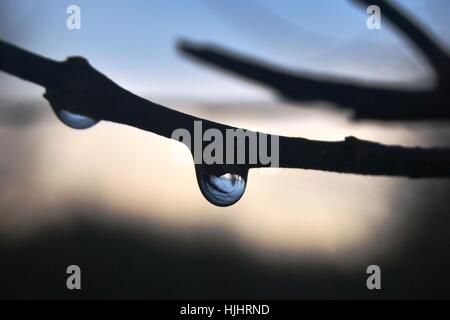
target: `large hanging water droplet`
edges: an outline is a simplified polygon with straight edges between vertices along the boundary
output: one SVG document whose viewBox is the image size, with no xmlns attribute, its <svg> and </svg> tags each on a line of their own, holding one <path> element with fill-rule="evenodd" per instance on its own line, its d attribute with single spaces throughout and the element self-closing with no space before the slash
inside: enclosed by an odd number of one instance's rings
<svg viewBox="0 0 450 320">
<path fill-rule="evenodd" d="M 212 170 L 204 166 L 198 165 L 200 166 L 196 166 L 197 181 L 201 191 L 205 198 L 211 203 L 218 206 L 229 206 L 237 202 L 245 192 L 247 180 L 247 175 L 248 171 L 246 170 L 242 173 L 223 172 L 222 170 Z"/>
<path fill-rule="evenodd" d="M 58 117 L 63 123 L 72 128 L 77 129 L 86 129 L 91 127 L 95 125 L 98 121 L 89 117 L 69 112 L 70 111 L 62 110 L 55 110 L 55 112 Z"/>
</svg>

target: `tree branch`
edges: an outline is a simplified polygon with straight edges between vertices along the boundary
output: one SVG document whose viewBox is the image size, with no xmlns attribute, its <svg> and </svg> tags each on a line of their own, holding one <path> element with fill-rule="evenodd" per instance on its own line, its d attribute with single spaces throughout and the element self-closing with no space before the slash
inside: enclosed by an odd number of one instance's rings
<svg viewBox="0 0 450 320">
<path fill-rule="evenodd" d="M 282 96 L 291 100 L 304 102 L 315 101 L 326 101 L 333 102 L 337 107 L 350 108 L 353 112 L 354 119 L 373 119 L 386 121 L 397 120 L 422 120 L 439 119 L 450 120 L 450 96 L 448 91 L 415 91 L 365 86 L 357 84 L 346 79 L 319 78 L 303 73 L 294 73 L 275 66 L 240 55 L 212 45 L 197 45 L 191 42 L 181 41 L 178 47 L 183 53 L 200 61 L 214 66 L 231 73 L 264 85 L 274 90 Z"/>
<path fill-rule="evenodd" d="M 331 101 L 336 107 L 352 109 L 354 120 L 369 119 L 388 121 L 407 120 L 411 121 L 426 120 L 450 120 L 450 89 L 449 85 L 450 65 L 450 59 L 446 52 L 441 48 L 426 34 L 403 13 L 392 5 L 382 0 L 353 0 L 365 4 L 376 4 L 380 6 L 382 15 L 395 25 L 423 52 L 434 68 L 438 76 L 438 85 L 434 90 L 422 91 L 415 91 L 397 88 L 361 85 L 359 80 L 315 76 L 303 72 L 295 73 L 267 63 L 212 45 L 199 45 L 186 41 L 181 41 L 178 47 L 181 52 L 197 60 L 219 68 L 246 79 L 254 81 L 274 90 L 280 95 L 291 100 L 304 102 L 315 101 Z"/>
<path fill-rule="evenodd" d="M 237 128 L 199 118 L 172 110 L 137 96 L 119 86 L 89 65 L 85 59 L 78 57 L 70 58 L 62 63 L 43 58 L 11 45 L 0 41 L 0 69 L 24 79 L 44 86 L 47 90 L 45 96 L 54 108 L 63 109 L 97 119 L 107 120 L 132 126 L 169 138 L 175 129 L 186 128 L 194 137 L 194 121 L 202 121 L 204 131 L 211 128 L 219 129 L 225 136 L 225 130 Z M 450 177 L 450 149 L 430 149 L 389 146 L 348 137 L 345 141 L 329 142 L 279 136 L 280 168 L 298 168 L 371 175 L 404 176 L 414 178 L 437 177 Z M 232 170 L 241 171 L 251 168 L 265 167 L 269 165 L 259 164 L 234 165 Z"/>
<path fill-rule="evenodd" d="M 408 39 L 422 52 L 429 62 L 438 76 L 438 80 L 440 84 L 444 84 L 445 80 L 447 80 L 449 76 L 450 61 L 447 52 L 432 38 L 431 34 L 425 32 L 423 26 L 419 26 L 417 21 L 407 15 L 407 13 L 401 10 L 389 2 L 382 0 L 352 0 L 357 3 L 365 6 L 374 5 L 379 6 L 383 17 L 389 21 L 402 32 L 404 36 Z"/>
</svg>

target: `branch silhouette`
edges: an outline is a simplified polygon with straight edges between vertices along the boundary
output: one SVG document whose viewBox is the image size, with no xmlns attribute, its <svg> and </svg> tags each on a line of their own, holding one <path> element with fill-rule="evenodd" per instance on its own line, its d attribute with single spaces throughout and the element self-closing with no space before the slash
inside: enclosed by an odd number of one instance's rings
<svg viewBox="0 0 450 320">
<path fill-rule="evenodd" d="M 392 5 L 383 0 L 352 0 L 361 4 L 375 4 L 379 6 L 384 17 L 393 24 L 421 50 L 433 67 L 437 75 L 438 84 L 434 89 L 418 91 L 408 89 L 360 85 L 360 81 L 334 77 L 313 75 L 303 72 L 293 72 L 274 65 L 235 53 L 215 45 L 206 44 L 200 45 L 186 40 L 180 41 L 178 48 L 184 54 L 199 61 L 268 87 L 283 97 L 295 101 L 305 102 L 322 100 L 334 103 L 336 107 L 352 109 L 354 120 L 369 119 L 387 121 L 408 120 L 412 121 L 425 120 L 450 120 L 450 89 L 448 81 L 450 73 L 450 59 L 447 53 L 406 15 Z"/>
<path fill-rule="evenodd" d="M 47 91 L 44 95 L 54 109 L 62 109 L 99 120 L 105 120 L 128 125 L 170 138 L 175 129 L 185 128 L 194 136 L 194 121 L 202 121 L 203 129 L 216 128 L 225 135 L 225 129 L 238 129 L 228 126 L 175 111 L 137 96 L 119 86 L 95 69 L 83 57 L 71 57 L 63 62 L 54 61 L 29 52 L 0 40 L 0 70 L 45 87 Z M 329 142 L 279 136 L 279 168 L 298 168 L 370 175 L 404 176 L 412 178 L 439 177 L 450 177 L 450 150 L 442 148 L 415 148 L 385 145 L 374 142 L 360 140 L 354 137 L 348 137 L 343 141 Z M 270 165 L 258 164 L 228 165 L 211 165 L 216 171 L 223 169 L 223 172 L 241 172 L 250 168 L 266 167 Z"/>
<path fill-rule="evenodd" d="M 432 35 L 424 31 L 424 27 L 415 22 L 413 18 L 408 16 L 406 12 L 403 12 L 385 0 L 351 0 L 360 5 L 377 5 L 380 7 L 383 17 L 393 24 L 395 27 L 421 51 L 434 69 L 438 77 L 439 85 L 448 85 L 444 80 L 448 79 L 449 75 L 450 61 L 449 57 L 445 50 L 433 39 Z"/>
</svg>

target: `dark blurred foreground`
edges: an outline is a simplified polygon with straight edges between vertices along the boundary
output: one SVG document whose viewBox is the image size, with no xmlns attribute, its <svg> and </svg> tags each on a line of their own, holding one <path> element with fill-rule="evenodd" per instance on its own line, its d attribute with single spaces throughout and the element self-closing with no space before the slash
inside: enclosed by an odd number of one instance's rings
<svg viewBox="0 0 450 320">
<path fill-rule="evenodd" d="M 247 298 L 258 299 L 367 298 L 450 298 L 450 261 L 448 251 L 450 243 L 448 215 L 442 215 L 443 207 L 435 207 L 425 204 L 416 210 L 429 213 L 422 216 L 419 227 L 396 247 L 373 260 L 378 262 L 382 269 L 382 291 L 369 291 L 366 287 L 365 265 L 351 270 L 344 270 L 328 263 L 312 262 L 300 257 L 283 263 L 265 261 L 240 248 L 232 238 L 226 235 L 220 236 L 213 230 L 199 232 L 187 241 L 161 228 L 144 228 L 116 222 L 102 222 L 98 219 L 88 218 L 92 212 L 100 212 L 100 208 L 70 208 L 79 218 L 68 226 L 47 227 L 32 236 L 14 240 L 0 239 L 0 299 L 27 298 L 47 299 L 52 298 L 82 298 L 95 299 L 100 298 L 175 299 L 220 299 L 224 298 L 235 299 Z M 72 264 L 80 265 L 82 272 L 82 291 L 70 291 L 66 289 L 66 267 Z M 448 192 L 430 196 L 433 204 L 440 205 L 448 201 Z"/>
</svg>

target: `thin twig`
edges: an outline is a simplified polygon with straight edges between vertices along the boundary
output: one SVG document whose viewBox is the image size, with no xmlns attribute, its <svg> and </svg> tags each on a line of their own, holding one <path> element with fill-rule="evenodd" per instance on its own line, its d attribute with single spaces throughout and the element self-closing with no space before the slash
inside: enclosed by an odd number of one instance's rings
<svg viewBox="0 0 450 320">
<path fill-rule="evenodd" d="M 185 41 L 179 42 L 179 48 L 181 52 L 200 61 L 266 86 L 285 98 L 295 101 L 309 102 L 319 100 L 332 102 L 335 106 L 352 109 L 354 120 L 371 119 L 386 121 L 409 120 L 450 120 L 450 90 L 448 81 L 450 72 L 450 59 L 444 50 L 438 45 L 403 13 L 392 5 L 384 1 L 354 0 L 363 3 L 378 4 L 384 17 L 395 25 L 420 48 L 432 65 L 438 76 L 438 86 L 432 90 L 415 91 L 399 88 L 361 85 L 359 80 L 354 80 L 313 75 L 302 72 L 294 72 L 212 45 L 200 45 Z"/>
<path fill-rule="evenodd" d="M 204 131 L 213 127 L 219 130 L 225 135 L 225 130 L 235 128 L 175 111 L 137 96 L 119 86 L 95 69 L 85 59 L 78 57 L 70 58 L 62 63 L 43 58 L 11 45 L 0 41 L 0 69 L 24 79 L 40 84 L 47 89 L 45 96 L 54 108 L 63 109 L 97 119 L 106 120 L 133 126 L 169 138 L 175 129 L 184 128 L 194 135 L 194 121 L 202 121 Z M 450 177 L 450 150 L 433 148 L 429 149 L 384 145 L 349 137 L 343 141 L 329 142 L 279 136 L 280 168 L 298 168 L 371 175 L 405 176 L 413 178 L 436 177 Z M 248 165 L 237 165 L 242 169 L 263 167 L 268 166 L 263 164 Z"/>
<path fill-rule="evenodd" d="M 426 120 L 435 119 L 450 120 L 450 97 L 448 92 L 440 91 L 415 91 L 366 86 L 360 85 L 346 79 L 339 79 L 321 78 L 303 73 L 296 73 L 238 54 L 229 51 L 212 45 L 197 45 L 191 42 L 184 41 L 179 43 L 179 49 L 184 53 L 196 59 L 237 75 L 264 85 L 276 91 L 279 95 L 294 101 L 326 101 L 333 102 L 337 107 L 350 108 L 353 112 L 354 119 L 373 119 L 386 121 L 395 120 Z"/>
<path fill-rule="evenodd" d="M 353 0 L 353 1 L 362 5 L 376 5 L 380 7 L 383 19 L 385 19 L 390 22 L 401 31 L 405 38 L 409 39 L 424 55 L 428 60 L 438 77 L 439 84 L 443 84 L 449 76 L 450 61 L 447 53 L 438 43 L 429 32 L 425 32 L 423 26 L 419 26 L 419 23 L 411 17 L 409 17 L 407 13 L 388 2 L 383 0 Z"/>
</svg>

